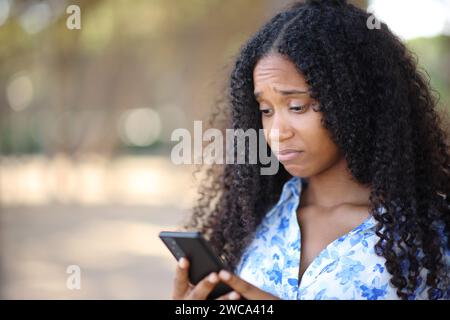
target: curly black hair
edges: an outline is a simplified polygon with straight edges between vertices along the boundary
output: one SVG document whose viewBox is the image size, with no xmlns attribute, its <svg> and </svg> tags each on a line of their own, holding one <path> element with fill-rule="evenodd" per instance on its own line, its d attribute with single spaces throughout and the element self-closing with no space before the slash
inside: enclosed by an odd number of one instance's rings
<svg viewBox="0 0 450 320">
<path fill-rule="evenodd" d="M 386 258 L 386 268 L 391 275 L 391 281 L 401 299 L 413 299 L 415 290 L 420 286 L 421 272 L 425 270 L 429 299 L 449 298 L 449 271 L 444 259 L 444 252 L 449 249 L 450 189 L 450 169 L 448 133 L 443 118 L 438 111 L 438 102 L 429 84 L 429 78 L 417 65 L 417 59 L 383 22 L 379 28 L 369 29 L 366 23 L 371 14 L 343 1 L 319 1 L 295 2 L 277 14 L 242 46 L 230 76 L 226 109 L 217 110 L 213 116 L 213 123 L 222 116 L 224 126 L 235 129 L 262 129 L 262 124 L 258 106 L 253 93 L 253 70 L 258 60 L 272 53 L 279 53 L 289 58 L 303 74 L 311 90 L 311 97 L 319 101 L 323 119 L 322 124 L 331 134 L 333 140 L 343 152 L 352 176 L 360 183 L 370 187 L 370 211 L 377 222 L 376 230 L 379 240 L 375 246 L 375 253 Z M 284 184 L 292 176 L 281 166 L 276 175 L 260 175 L 261 164 L 258 159 L 258 164 L 231 164 L 207 167 L 205 179 L 199 189 L 200 196 L 189 221 L 185 224 L 185 228 L 194 228 L 202 232 L 231 269 L 237 265 L 244 250 L 251 240 L 258 225 L 269 209 L 277 202 Z M 386 211 L 375 210 L 382 205 Z"/>
</svg>

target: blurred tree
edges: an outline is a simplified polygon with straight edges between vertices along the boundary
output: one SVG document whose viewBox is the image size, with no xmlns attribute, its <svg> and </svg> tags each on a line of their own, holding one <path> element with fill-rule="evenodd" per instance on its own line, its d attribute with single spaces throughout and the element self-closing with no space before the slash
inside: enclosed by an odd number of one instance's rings
<svg viewBox="0 0 450 320">
<path fill-rule="evenodd" d="M 145 0 L 125 1 L 83 0 L 77 1 L 81 8 L 81 30 L 67 30 L 66 25 L 66 3 L 52 0 L 34 1 L 12 1 L 9 17 L 0 28 L 0 42 L 8 44 L 0 47 L 0 153 L 42 152 L 47 155 L 62 152 L 72 155 L 94 152 L 111 155 L 124 149 L 119 132 L 120 119 L 126 110 L 147 107 L 159 113 L 163 128 L 158 143 L 142 149 L 158 151 L 158 146 L 168 144 L 171 131 L 178 127 L 192 127 L 192 120 L 205 118 L 217 100 L 217 95 L 223 92 L 234 57 L 245 40 L 276 12 L 293 1 L 283 0 L 199 0 L 183 1 Z M 449 72 L 443 73 L 443 66 L 449 69 L 448 36 L 435 39 L 418 40 L 409 43 L 420 56 L 420 63 L 431 73 L 432 83 L 441 94 L 442 101 L 448 106 Z M 363 8 L 367 7 L 367 0 L 350 1 Z M 16 107 L 10 104 L 14 101 L 18 103 Z"/>
</svg>

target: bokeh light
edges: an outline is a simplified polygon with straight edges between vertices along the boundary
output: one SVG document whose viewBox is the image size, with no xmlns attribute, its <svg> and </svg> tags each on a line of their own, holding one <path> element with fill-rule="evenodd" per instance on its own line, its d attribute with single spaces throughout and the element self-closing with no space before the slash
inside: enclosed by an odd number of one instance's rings
<svg viewBox="0 0 450 320">
<path fill-rule="evenodd" d="M 14 75 L 13 75 L 7 87 L 7 97 L 10 107 L 15 111 L 21 111 L 29 106 L 33 98 L 33 93 L 34 93 L 32 80 L 28 74 L 24 72 L 20 72 Z"/>
<path fill-rule="evenodd" d="M 0 0 L 0 26 L 1 26 L 5 23 L 9 16 L 10 10 L 10 1 L 8 0 Z"/>
<path fill-rule="evenodd" d="M 21 16 L 20 15 L 19 22 L 20 24 L 25 31 L 30 34 L 34 34 L 38 33 L 42 30 L 51 22 L 52 16 L 52 11 L 50 5 L 46 2 L 36 2 L 38 3 L 31 4 Z"/>
<path fill-rule="evenodd" d="M 124 112 L 119 119 L 119 133 L 122 141 L 128 145 L 141 147 L 150 146 L 158 140 L 161 132 L 161 120 L 159 114 L 154 110 L 150 108 L 135 108 Z"/>
</svg>

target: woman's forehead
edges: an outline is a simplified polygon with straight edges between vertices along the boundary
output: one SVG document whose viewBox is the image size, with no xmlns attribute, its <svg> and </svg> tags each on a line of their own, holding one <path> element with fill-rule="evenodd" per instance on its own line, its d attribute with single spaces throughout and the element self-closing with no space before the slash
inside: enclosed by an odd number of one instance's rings
<svg viewBox="0 0 450 320">
<path fill-rule="evenodd" d="M 260 59 L 255 66 L 253 73 L 253 77 L 255 89 L 255 92 L 259 92 L 268 86 L 275 87 L 281 90 L 309 90 L 304 77 L 301 72 L 299 72 L 294 63 L 288 59 L 278 54 L 273 54 Z"/>
</svg>

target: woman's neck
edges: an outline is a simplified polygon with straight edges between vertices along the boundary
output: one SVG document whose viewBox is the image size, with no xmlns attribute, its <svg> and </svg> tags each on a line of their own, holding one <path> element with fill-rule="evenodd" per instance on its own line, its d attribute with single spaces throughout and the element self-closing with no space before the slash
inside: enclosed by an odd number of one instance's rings
<svg viewBox="0 0 450 320">
<path fill-rule="evenodd" d="M 369 205 L 370 188 L 359 183 L 353 179 L 349 171 L 345 159 L 342 157 L 340 161 L 325 171 L 313 176 L 307 178 L 308 186 L 302 192 L 302 206 L 317 206 L 325 208 L 334 208 L 344 204 L 362 206 Z"/>
</svg>

